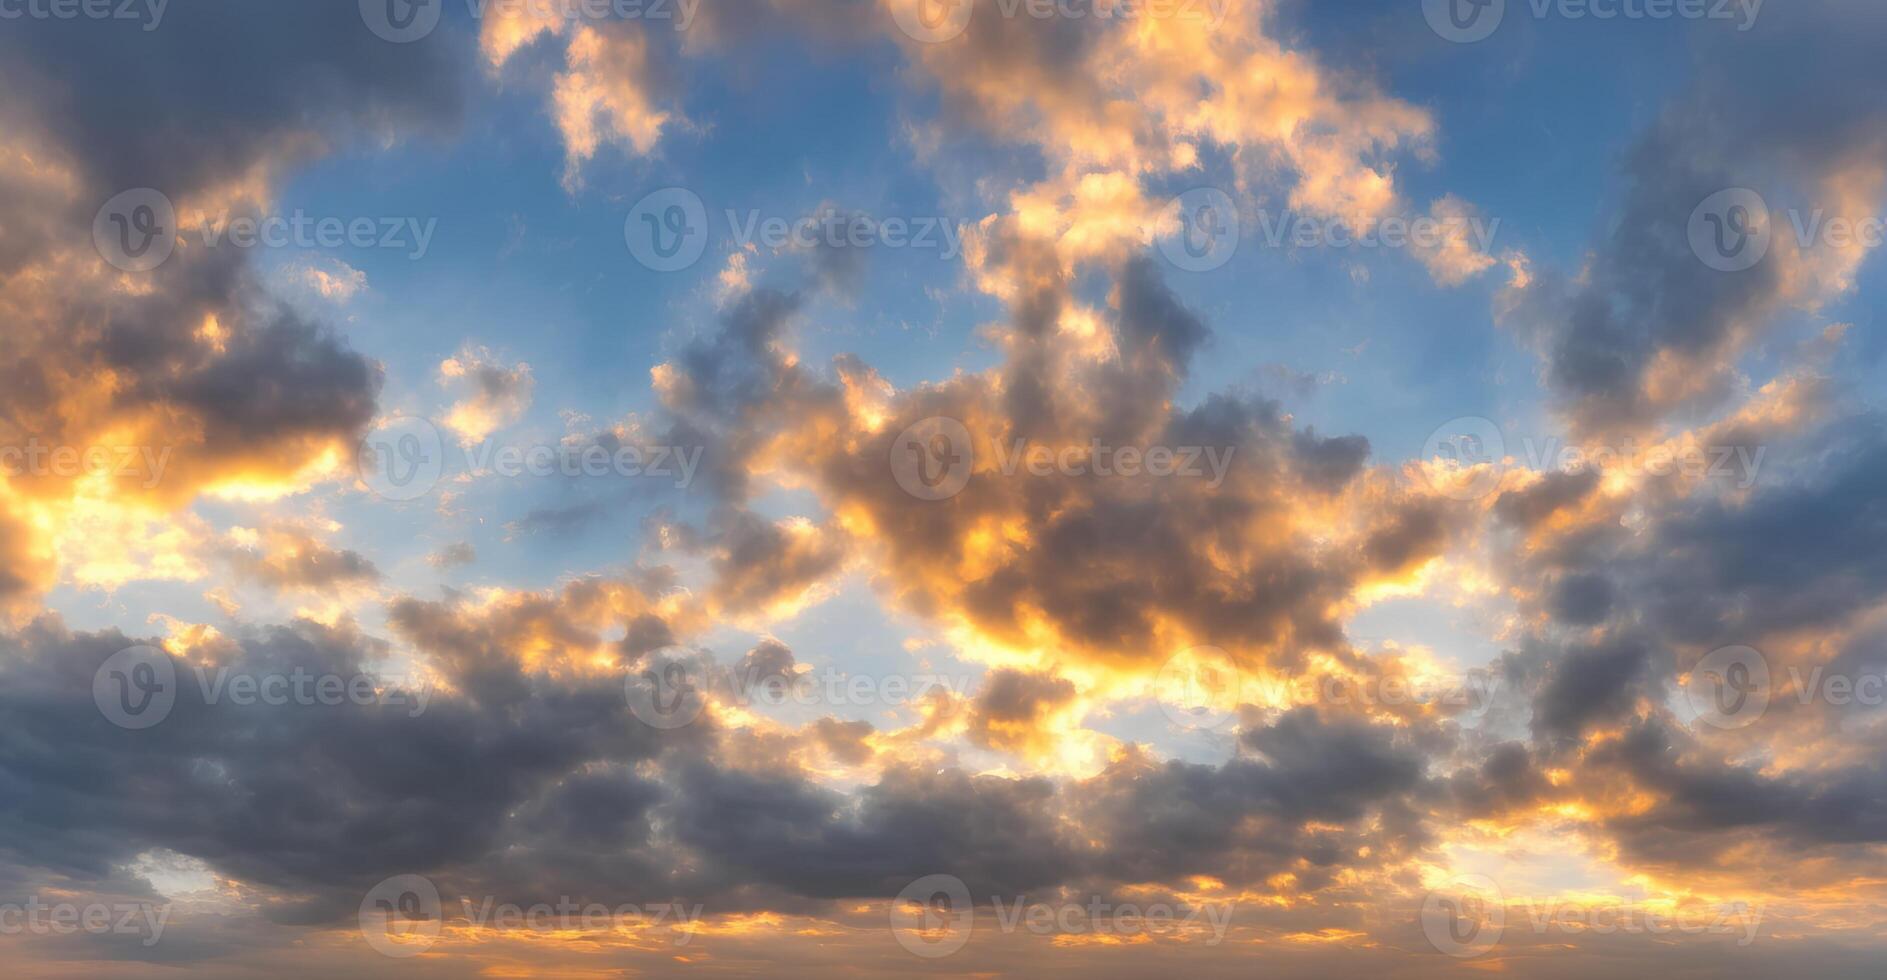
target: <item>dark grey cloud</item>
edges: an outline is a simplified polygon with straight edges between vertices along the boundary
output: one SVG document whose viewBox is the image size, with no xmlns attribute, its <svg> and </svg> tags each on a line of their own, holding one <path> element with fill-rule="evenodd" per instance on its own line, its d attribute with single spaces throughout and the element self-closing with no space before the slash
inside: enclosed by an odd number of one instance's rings
<svg viewBox="0 0 1887 980">
<path fill-rule="evenodd" d="M 1423 837 L 1407 802 L 1424 784 L 1422 753 L 1387 727 L 1348 719 L 1326 718 L 1309 709 L 1296 709 L 1267 724 L 1248 724 L 1239 740 L 1251 754 L 1216 767 L 1132 756 L 1078 787 L 1082 820 L 1107 844 L 1097 860 L 1103 872 L 1120 880 L 1172 880 L 1184 875 L 1207 874 L 1235 884 L 1253 884 L 1294 866 L 1310 888 L 1360 846 L 1395 849 L 1418 845 Z M 1309 822 L 1347 827 L 1336 839 L 1306 829 Z M 1370 815 L 1383 817 L 1379 835 L 1363 826 Z M 1308 854 L 1323 871 L 1305 868 L 1299 861 Z"/>
<path fill-rule="evenodd" d="M 629 722 L 619 684 L 542 689 L 499 713 L 442 695 L 415 715 L 413 696 L 398 704 L 244 704 L 226 697 L 213 702 L 181 661 L 175 707 L 156 727 L 134 731 L 114 727 L 92 702 L 92 675 L 108 658 L 135 641 L 118 633 L 70 634 L 51 619 L 6 642 L 0 714 L 10 734 L 0 744 L 0 818 L 8 859 L 79 876 L 100 878 L 145 851 L 162 848 L 203 860 L 224 873 L 310 901 L 358 902 L 363 889 L 399 869 L 438 867 L 478 857 L 501 835 L 509 811 L 590 759 L 636 760 L 653 754 L 653 739 Z M 303 624 L 245 631 L 216 652 L 224 658 L 215 665 L 239 674 L 359 675 L 386 652 L 352 631 Z"/>
<path fill-rule="evenodd" d="M 1821 849 L 1826 853 L 1848 853 L 1853 861 L 1867 861 L 1865 846 L 1887 841 L 1887 769 L 1875 763 L 1797 772 L 1778 777 L 1765 776 L 1756 768 L 1711 757 L 1687 735 L 1654 719 L 1635 726 L 1623 739 L 1594 750 L 1585 761 L 1589 773 L 1622 772 L 1657 801 L 1654 807 L 1610 818 L 1607 826 L 1636 858 L 1651 863 L 1708 863 L 1732 846 L 1753 836 L 1767 839 L 1785 854 Z"/>
<path fill-rule="evenodd" d="M 1598 468 L 1588 468 L 1576 472 L 1557 471 L 1546 474 L 1537 482 L 1524 489 L 1503 492 L 1495 501 L 1495 514 L 1504 522 L 1525 529 L 1530 529 L 1562 510 L 1576 505 L 1597 488 L 1602 474 Z"/>
<path fill-rule="evenodd" d="M 520 675 L 528 697 L 490 698 L 492 666 L 462 652 L 479 625 L 463 622 L 456 634 L 406 609 L 407 630 L 452 682 L 415 715 L 408 705 L 212 705 L 187 681 L 168 719 L 141 732 L 115 728 L 92 704 L 92 672 L 134 639 L 114 632 L 75 635 L 50 618 L 3 642 L 0 678 L 0 863 L 105 889 L 137 855 L 163 850 L 199 860 L 269 896 L 258 912 L 281 924 L 326 924 L 351 916 L 366 888 L 395 873 L 427 873 L 448 896 L 488 894 L 523 903 L 568 895 L 599 901 L 700 900 L 712 914 L 751 908 L 812 908 L 836 898 L 888 898 L 923 874 L 959 875 L 978 897 L 1034 893 L 1079 882 L 1166 883 L 1204 872 L 1253 881 L 1307 859 L 1320 868 L 1342 864 L 1360 840 L 1401 849 L 1423 838 L 1405 799 L 1423 787 L 1419 750 L 1397 730 L 1300 711 L 1248 727 L 1242 740 L 1253 755 L 1216 767 L 1154 762 L 1134 752 L 1099 776 L 1062 785 L 1043 779 L 972 775 L 956 768 L 894 766 L 852 798 L 821 787 L 794 767 L 742 757 L 707 718 L 683 731 L 655 732 L 631 718 L 618 677 L 587 681 Z M 194 653 L 240 672 L 356 673 L 385 658 L 387 648 L 355 631 L 303 624 L 246 630 Z M 869 724 L 826 719 L 808 731 L 837 759 L 864 761 Z M 785 656 L 766 644 L 756 655 L 777 662 Z"/>
<path fill-rule="evenodd" d="M 294 166 L 363 138 L 383 140 L 449 131 L 458 125 L 470 52 L 450 45 L 394 46 L 368 32 L 355 6 L 343 4 L 264 5 L 215 2 L 170 5 L 157 31 L 130 20 L 14 18 L 0 34 L 0 140 L 38 166 L 0 176 L 0 310 L 8 322 L 0 346 L 0 441 L 87 445 L 107 433 L 129 432 L 170 452 L 160 484 L 119 488 L 170 508 L 187 505 L 207 484 L 256 479 L 285 480 L 317 459 L 353 443 L 374 414 L 382 380 L 379 366 L 347 348 L 332 331 L 298 316 L 270 297 L 240 248 L 180 247 L 159 269 L 138 275 L 135 289 L 116 288 L 117 273 L 94 250 L 91 231 L 102 204 L 122 191 L 152 187 L 180 205 L 247 210 Z M 0 598 L 44 587 L 56 577 L 36 556 L 0 576 Z M 110 402 L 87 397 L 79 381 L 108 374 L 115 380 Z M 0 517 L 0 546 L 7 543 L 28 532 Z M 214 319 L 219 337 L 208 340 L 203 328 Z"/>
<path fill-rule="evenodd" d="M 1878 156 L 1887 145 L 1887 78 L 1872 42 L 1887 26 L 1881 6 L 1850 0 L 1816 0 L 1766 12 L 1747 32 L 1699 31 L 1689 91 L 1669 104 L 1625 158 L 1623 197 L 1616 222 L 1577 283 L 1543 270 L 1516 310 L 1512 321 L 1534 337 L 1546 357 L 1546 377 L 1570 418 L 1586 432 L 1627 431 L 1657 421 L 1692 397 L 1652 389 L 1648 376 L 1661 357 L 1667 374 L 1678 367 L 1710 382 L 1699 394 L 1708 400 L 1727 394 L 1729 362 L 1793 296 L 1787 276 L 1804 277 L 1802 264 L 1781 247 L 1752 269 L 1730 275 L 1709 267 L 1692 251 L 1688 229 L 1692 212 L 1711 195 L 1732 188 L 1754 188 L 1769 198 L 1778 241 L 1792 234 L 1784 206 L 1827 207 L 1836 191 L 1825 182 Z"/>
<path fill-rule="evenodd" d="M 1352 436 L 1324 438 L 1317 436 L 1314 429 L 1308 429 L 1293 436 L 1292 442 L 1296 463 L 1306 483 L 1326 492 L 1338 492 L 1361 472 L 1370 452 L 1370 443 L 1365 436 Z"/>
<path fill-rule="evenodd" d="M 0 72 L 9 106 L 26 111 L 83 169 L 90 189 L 109 189 L 91 207 L 120 190 L 151 186 L 177 197 L 244 178 L 258 162 L 288 162 L 323 148 L 322 143 L 363 131 L 382 136 L 442 133 L 457 124 L 471 67 L 469 50 L 449 44 L 392 45 L 367 30 L 355 4 L 300 4 L 279 8 L 228 2 L 171 4 L 160 30 L 145 32 L 133 23 L 15 19 L 0 37 Z"/>
<path fill-rule="evenodd" d="M 330 591 L 347 585 L 371 583 L 379 580 L 380 572 L 371 560 L 354 550 L 330 548 L 299 528 L 283 525 L 266 528 L 255 545 L 228 543 L 218 548 L 217 555 L 240 577 L 280 590 Z"/>
<path fill-rule="evenodd" d="M 1004 669 L 991 672 L 986 678 L 981 691 L 973 703 L 967 736 L 973 744 L 1001 750 L 1026 749 L 1042 737 L 1054 737 L 1042 730 L 1050 715 L 1074 699 L 1077 693 L 1074 685 L 1065 679 L 1046 674 L 1029 674 L 1018 670 Z"/>
</svg>

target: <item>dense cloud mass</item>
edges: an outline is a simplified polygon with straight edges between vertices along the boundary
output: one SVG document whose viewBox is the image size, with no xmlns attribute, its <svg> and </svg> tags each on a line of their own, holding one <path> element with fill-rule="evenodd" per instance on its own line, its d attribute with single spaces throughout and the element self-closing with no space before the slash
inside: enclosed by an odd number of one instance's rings
<svg viewBox="0 0 1887 980">
<path fill-rule="evenodd" d="M 1445 58 L 1489 58 L 1506 84 L 1556 69 L 1557 8 L 1511 3 L 1491 40 L 1455 38 L 1443 4 L 1058 5 L 895 0 L 622 6 L 174 3 L 152 24 L 35 14 L 0 21 L 0 961 L 20 975 L 429 975 L 1145 973 L 1438 976 L 1471 966 L 1543 976 L 1877 975 L 1887 836 L 1887 495 L 1868 239 L 1800 236 L 1802 214 L 1864 219 L 1887 203 L 1887 12 L 1862 0 L 1812 0 L 1735 25 L 1602 23 L 1659 53 L 1662 90 L 1588 130 L 1434 69 Z M 1608 151 L 1604 188 L 1561 192 L 1597 214 L 1523 213 L 1506 237 L 1351 250 L 1328 243 L 1400 221 L 1462 226 L 1530 199 L 1470 156 L 1520 108 Z M 217 245 L 206 230 L 304 207 L 443 218 L 430 263 L 353 250 Z M 854 231 L 901 209 L 952 228 L 948 254 L 829 238 L 764 245 L 739 238 L 740 222 L 822 215 Z M 1742 269 L 1713 264 L 1701 215 L 1728 190 L 1767 253 Z M 44 903 L 131 909 L 132 928 L 35 928 Z M 1263 241 L 1280 214 L 1322 229 L 1316 246 Z M 1448 441 L 1469 403 L 1496 437 Z M 1228 224 L 1236 256 L 1198 250 Z M 1561 432 L 1541 454 L 1523 427 Z"/>
</svg>

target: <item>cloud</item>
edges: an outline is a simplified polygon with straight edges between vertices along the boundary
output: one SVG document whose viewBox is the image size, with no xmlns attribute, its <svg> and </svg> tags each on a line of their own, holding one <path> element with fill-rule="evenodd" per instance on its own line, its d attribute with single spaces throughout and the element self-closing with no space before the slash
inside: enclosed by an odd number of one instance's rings
<svg viewBox="0 0 1887 980">
<path fill-rule="evenodd" d="M 380 573 L 371 560 L 355 551 L 331 549 L 320 542 L 309 529 L 283 523 L 257 530 L 233 528 L 219 551 L 221 558 L 243 579 L 256 581 L 279 590 L 329 591 L 352 585 L 373 583 L 380 578 Z"/>
<path fill-rule="evenodd" d="M 357 10 L 322 7 L 287 11 L 176 9 L 162 31 L 67 30 L 64 23 L 22 21 L 0 39 L 1 139 L 0 200 L 8 219 L 0 243 L 0 312 L 10 325 L 1 344 L 0 444 L 141 447 L 163 463 L 113 480 L 0 477 L 0 538 L 14 558 L 8 591 L 39 591 L 68 575 L 87 584 L 109 584 L 137 574 L 184 575 L 163 523 L 203 493 L 254 500 L 305 488 L 338 468 L 375 410 L 382 372 L 323 327 L 286 310 L 270 296 L 240 249 L 204 247 L 185 238 L 162 266 L 148 273 L 122 273 L 103 262 L 88 233 L 102 205 L 122 191 L 150 187 L 169 197 L 184 227 L 221 215 L 253 214 L 266 206 L 275 177 L 294 165 L 361 139 L 444 132 L 455 126 L 463 102 L 454 57 L 444 49 L 397 51 L 361 29 Z M 82 542 L 47 530 L 89 523 L 97 530 Z"/>
<path fill-rule="evenodd" d="M 562 184 L 573 194 L 583 185 L 582 170 L 604 143 L 615 143 L 641 157 L 654 153 L 667 128 L 687 123 L 677 110 L 662 105 L 674 96 L 660 49 L 653 45 L 642 24 L 605 20 L 590 21 L 575 19 L 572 8 L 557 9 L 552 4 L 512 4 L 497 6 L 482 24 L 480 46 L 490 68 L 496 73 L 520 50 L 544 34 L 563 39 L 564 70 L 556 74 L 550 93 L 551 111 L 567 152 Z"/>
<path fill-rule="evenodd" d="M 439 384 L 469 390 L 449 407 L 444 423 L 468 446 L 483 441 L 496 431 L 517 422 L 530 407 L 535 389 L 535 377 L 528 362 L 506 366 L 489 350 L 467 344 L 458 354 L 441 362 L 439 366 Z"/>
<path fill-rule="evenodd" d="M 1706 32 L 1689 92 L 1666 107 L 1626 157 L 1624 199 L 1613 231 L 1575 281 L 1543 272 L 1516 293 L 1502 321 L 1533 341 L 1545 358 L 1544 375 L 1565 413 L 1583 432 L 1638 434 L 1686 405 L 1714 406 L 1723 400 L 1738 356 L 1764 335 L 1779 314 L 1792 307 L 1816 307 L 1844 293 L 1868 248 L 1864 242 L 1798 241 L 1792 214 L 1872 215 L 1878 211 L 1887 179 L 1877 160 L 1887 141 L 1887 121 L 1877 96 L 1886 81 L 1863 40 L 1882 27 L 1882 12 L 1863 3 L 1812 4 L 1796 16 L 1767 18 L 1732 45 Z M 1752 268 L 1730 274 L 1707 265 L 1693 247 L 1692 214 L 1715 194 L 1737 188 L 1753 189 L 1764 198 L 1772 220 L 1769 254 Z M 1803 72 L 1740 71 L 1729 67 L 1731 58 L 1756 58 L 1760 64 L 1801 63 Z"/>
<path fill-rule="evenodd" d="M 368 288 L 366 274 L 338 259 L 332 259 L 322 264 L 306 264 L 291 268 L 289 275 L 290 281 L 307 289 L 327 300 L 343 305 Z"/>
<path fill-rule="evenodd" d="M 477 553 L 473 546 L 465 542 L 455 542 L 440 549 L 427 557 L 428 564 L 441 571 L 470 565 L 477 561 Z"/>
</svg>

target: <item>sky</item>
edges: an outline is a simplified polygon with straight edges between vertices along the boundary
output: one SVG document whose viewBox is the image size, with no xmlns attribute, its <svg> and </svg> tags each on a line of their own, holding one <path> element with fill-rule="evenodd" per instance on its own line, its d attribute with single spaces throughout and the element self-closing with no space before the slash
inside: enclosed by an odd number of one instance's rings
<svg viewBox="0 0 1887 980">
<path fill-rule="evenodd" d="M 486 976 L 1207 976 L 1872 977 L 1887 967 L 1887 437 L 1878 248 L 1887 236 L 1887 7 L 1867 0 L 723 0 L 0 0 L 0 962 L 15 977 Z"/>
</svg>

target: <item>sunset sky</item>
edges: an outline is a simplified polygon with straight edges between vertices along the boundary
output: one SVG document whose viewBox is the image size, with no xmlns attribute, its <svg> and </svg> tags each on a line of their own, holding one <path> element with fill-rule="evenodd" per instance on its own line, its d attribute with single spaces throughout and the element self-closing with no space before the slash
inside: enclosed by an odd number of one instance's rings
<svg viewBox="0 0 1887 980">
<path fill-rule="evenodd" d="M 1887 3 L 1839 0 L 0 0 L 0 974 L 25 977 L 981 976 L 1871 978 L 1887 975 L 1887 330 L 1879 310 L 1887 182 Z"/>
</svg>

